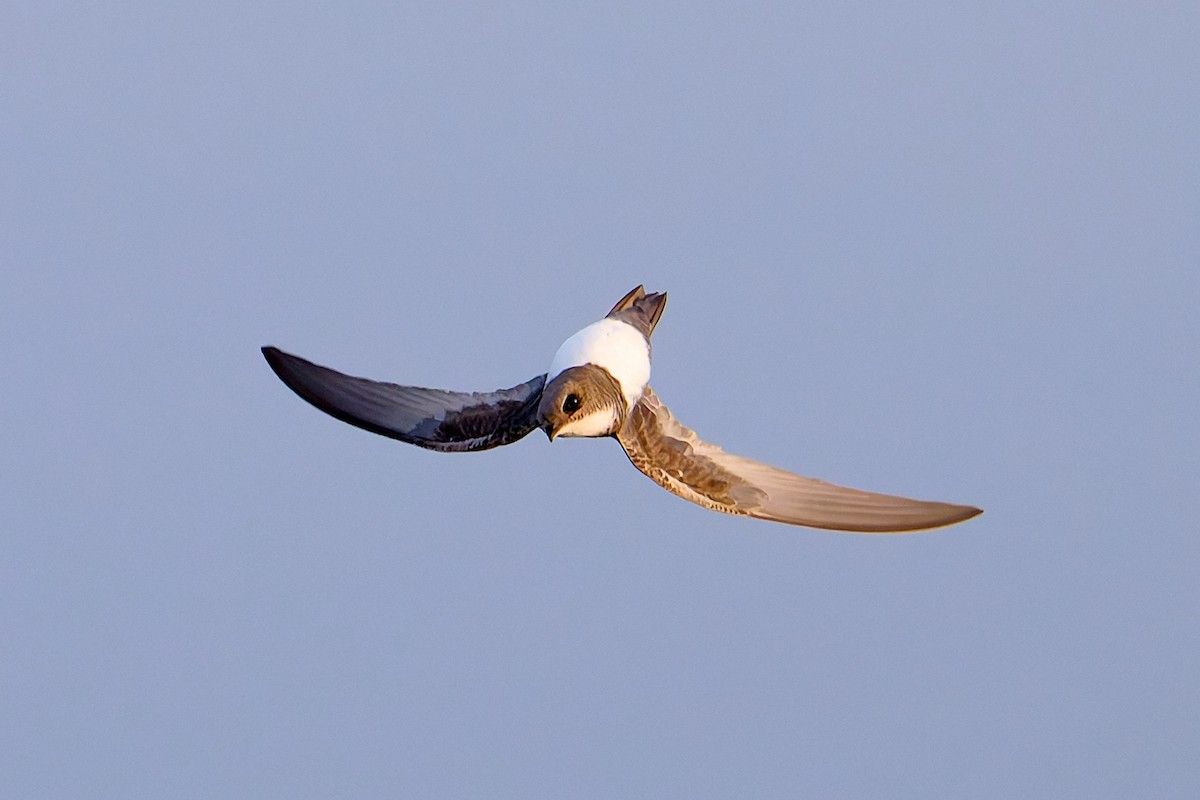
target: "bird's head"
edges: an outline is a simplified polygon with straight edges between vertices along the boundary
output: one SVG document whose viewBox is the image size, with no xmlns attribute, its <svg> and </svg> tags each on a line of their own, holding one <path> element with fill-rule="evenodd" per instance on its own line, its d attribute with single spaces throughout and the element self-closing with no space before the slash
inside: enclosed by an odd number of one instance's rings
<svg viewBox="0 0 1200 800">
<path fill-rule="evenodd" d="M 615 435 L 625 420 L 626 403 L 619 384 L 605 369 L 592 364 L 568 368 L 548 382 L 544 388 L 537 413 L 538 423 L 551 441 L 558 437 L 601 437 Z"/>
</svg>

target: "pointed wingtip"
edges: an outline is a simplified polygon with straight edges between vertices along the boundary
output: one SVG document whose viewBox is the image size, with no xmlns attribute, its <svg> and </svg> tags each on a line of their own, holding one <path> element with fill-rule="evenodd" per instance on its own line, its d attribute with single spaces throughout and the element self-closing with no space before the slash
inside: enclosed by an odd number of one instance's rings
<svg viewBox="0 0 1200 800">
<path fill-rule="evenodd" d="M 942 519 L 934 521 L 923 526 L 910 529 L 895 531 L 900 533 L 909 532 L 918 532 L 943 528 L 959 524 L 982 514 L 984 510 L 971 506 L 948 504 L 943 504 L 953 511 Z"/>
<path fill-rule="evenodd" d="M 260 348 L 261 352 L 268 364 L 279 378 L 290 384 L 285 376 L 287 365 L 289 359 L 298 359 L 273 346 L 268 345 Z"/>
</svg>

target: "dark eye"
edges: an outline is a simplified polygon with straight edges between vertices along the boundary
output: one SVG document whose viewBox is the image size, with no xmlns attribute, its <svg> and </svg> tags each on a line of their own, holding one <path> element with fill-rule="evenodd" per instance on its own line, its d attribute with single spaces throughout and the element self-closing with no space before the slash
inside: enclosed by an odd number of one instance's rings
<svg viewBox="0 0 1200 800">
<path fill-rule="evenodd" d="M 578 395 L 571 393 L 564 400 L 562 408 L 563 412 L 567 414 L 572 414 L 581 407 L 581 401 Z"/>
</svg>

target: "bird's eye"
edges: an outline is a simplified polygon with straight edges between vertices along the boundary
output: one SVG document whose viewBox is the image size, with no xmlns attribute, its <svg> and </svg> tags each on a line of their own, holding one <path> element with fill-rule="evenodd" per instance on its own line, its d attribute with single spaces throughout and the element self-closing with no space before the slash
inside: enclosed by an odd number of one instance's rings
<svg viewBox="0 0 1200 800">
<path fill-rule="evenodd" d="M 564 400 L 562 408 L 563 412 L 567 414 L 572 414 L 581 407 L 581 401 L 578 395 L 571 393 Z"/>
</svg>

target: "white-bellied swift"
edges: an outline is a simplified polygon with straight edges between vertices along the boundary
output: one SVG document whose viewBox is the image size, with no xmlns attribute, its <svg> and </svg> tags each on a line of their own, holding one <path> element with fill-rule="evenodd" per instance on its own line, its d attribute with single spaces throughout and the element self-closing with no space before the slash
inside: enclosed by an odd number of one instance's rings
<svg viewBox="0 0 1200 800">
<path fill-rule="evenodd" d="M 566 340 L 555 354 L 548 372 L 512 388 L 479 394 L 398 385 L 345 375 L 268 346 L 261 349 L 272 369 L 299 396 L 330 415 L 363 429 L 433 450 L 451 452 L 482 450 L 515 442 L 539 426 L 552 441 L 557 437 L 615 437 L 634 466 L 662 487 L 694 503 L 717 511 L 804 526 L 858 532 L 896 532 L 922 530 L 961 522 L 982 512 L 977 508 L 860 491 L 795 474 L 722 451 L 679 423 L 650 388 L 651 335 L 665 308 L 666 293 L 646 293 L 640 285 L 620 300 L 604 319 L 587 326 Z"/>
</svg>

